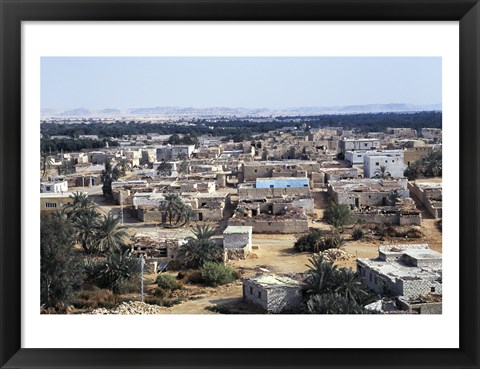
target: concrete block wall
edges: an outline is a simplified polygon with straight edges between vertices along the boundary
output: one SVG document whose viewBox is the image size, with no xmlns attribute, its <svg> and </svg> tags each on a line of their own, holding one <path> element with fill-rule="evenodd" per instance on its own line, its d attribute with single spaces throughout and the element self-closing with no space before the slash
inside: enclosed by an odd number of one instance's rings
<svg viewBox="0 0 480 369">
<path fill-rule="evenodd" d="M 417 279 L 419 280 L 401 280 L 402 284 L 402 291 L 401 295 L 411 299 L 417 298 L 423 296 L 430 294 L 437 294 L 442 295 L 442 284 L 434 280 Z"/>
<path fill-rule="evenodd" d="M 244 300 L 259 306 L 267 312 L 275 313 L 279 313 L 291 311 L 297 311 L 302 305 L 302 296 L 301 287 L 287 286 L 279 286 L 268 288 L 266 288 L 248 279 L 243 281 L 243 292 Z"/>
<path fill-rule="evenodd" d="M 252 230 L 248 233 L 224 233 L 223 245 L 225 249 L 241 249 L 246 248 L 251 250 L 252 238 Z"/>
</svg>

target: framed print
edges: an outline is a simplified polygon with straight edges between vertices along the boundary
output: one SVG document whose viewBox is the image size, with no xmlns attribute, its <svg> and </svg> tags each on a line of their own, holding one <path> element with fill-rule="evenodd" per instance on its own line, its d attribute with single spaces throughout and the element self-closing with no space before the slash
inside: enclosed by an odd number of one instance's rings
<svg viewBox="0 0 480 369">
<path fill-rule="evenodd" d="M 319 367 L 478 368 L 478 187 L 480 6 L 477 1 L 308 1 L 185 1 L 180 3 L 164 1 L 21 2 L 1 0 L 1 261 L 0 360 L 2 368 L 37 367 Z M 40 203 L 38 199 L 38 164 L 40 168 Z"/>
</svg>

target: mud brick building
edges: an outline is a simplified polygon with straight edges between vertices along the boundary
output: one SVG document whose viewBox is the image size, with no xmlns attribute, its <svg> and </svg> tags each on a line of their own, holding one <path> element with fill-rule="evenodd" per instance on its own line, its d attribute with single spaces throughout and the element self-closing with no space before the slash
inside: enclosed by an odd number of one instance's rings
<svg viewBox="0 0 480 369">
<path fill-rule="evenodd" d="M 336 204 L 347 204 L 358 208 L 362 206 L 381 206 L 388 205 L 391 196 L 396 196 L 400 198 L 406 198 L 410 196 L 407 187 L 408 180 L 404 179 L 357 179 L 353 180 L 347 180 L 331 181 L 326 189 Z"/>
<path fill-rule="evenodd" d="M 436 218 L 442 218 L 442 183 L 416 182 L 408 182 L 408 187 L 411 193 L 419 199 L 427 209 L 432 216 Z"/>
</svg>

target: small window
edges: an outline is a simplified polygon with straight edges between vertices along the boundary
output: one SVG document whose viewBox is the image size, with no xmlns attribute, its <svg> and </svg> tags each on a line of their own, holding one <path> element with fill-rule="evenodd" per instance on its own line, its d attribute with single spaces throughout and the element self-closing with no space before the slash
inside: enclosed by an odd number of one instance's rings
<svg viewBox="0 0 480 369">
<path fill-rule="evenodd" d="M 288 185 L 287 184 L 287 188 L 290 188 L 292 186 Z"/>
<path fill-rule="evenodd" d="M 373 276 L 371 272 L 369 275 L 370 282 L 374 281 L 373 280 Z"/>
<path fill-rule="evenodd" d="M 270 188 L 274 188 L 274 185 L 270 185 Z"/>
<path fill-rule="evenodd" d="M 57 206 L 57 204 L 55 203 L 45 203 L 45 208 L 56 208 Z"/>
<path fill-rule="evenodd" d="M 356 156 L 360 158 L 361 156 L 362 155 L 358 155 Z"/>
<path fill-rule="evenodd" d="M 249 289 L 250 289 L 250 294 L 253 294 L 253 288 L 251 285 Z"/>
<path fill-rule="evenodd" d="M 375 165 L 378 166 L 379 166 L 379 162 L 376 162 Z"/>
<path fill-rule="evenodd" d="M 254 172 L 257 173 L 257 169 L 255 169 Z"/>
<path fill-rule="evenodd" d="M 431 287 L 431 291 L 432 293 L 435 292 L 435 287 Z"/>
<path fill-rule="evenodd" d="M 168 253 L 167 248 L 160 248 L 159 251 L 159 256 L 162 257 L 167 257 Z"/>
<path fill-rule="evenodd" d="M 377 284 L 378 282 L 377 276 L 375 276 L 374 279 L 374 283 Z"/>
<path fill-rule="evenodd" d="M 392 160 L 392 164 L 393 163 L 396 161 Z"/>
<path fill-rule="evenodd" d="M 51 191 L 51 186 L 46 186 L 46 191 Z"/>
<path fill-rule="evenodd" d="M 258 291 L 258 298 L 261 299 L 261 293 L 262 292 Z"/>
</svg>

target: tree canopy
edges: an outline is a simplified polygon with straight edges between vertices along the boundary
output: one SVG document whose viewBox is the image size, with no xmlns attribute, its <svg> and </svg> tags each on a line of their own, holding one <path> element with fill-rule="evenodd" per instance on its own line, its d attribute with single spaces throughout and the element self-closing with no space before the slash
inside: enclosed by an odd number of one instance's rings
<svg viewBox="0 0 480 369">
<path fill-rule="evenodd" d="M 41 299 L 41 304 L 47 308 L 52 307 L 56 309 L 60 312 L 64 312 L 72 297 L 73 292 L 78 289 L 83 282 L 83 268 L 81 260 L 74 251 L 74 229 L 65 215 L 61 213 L 41 215 L 41 241 L 40 245 L 41 283 L 40 287 Z"/>
</svg>

